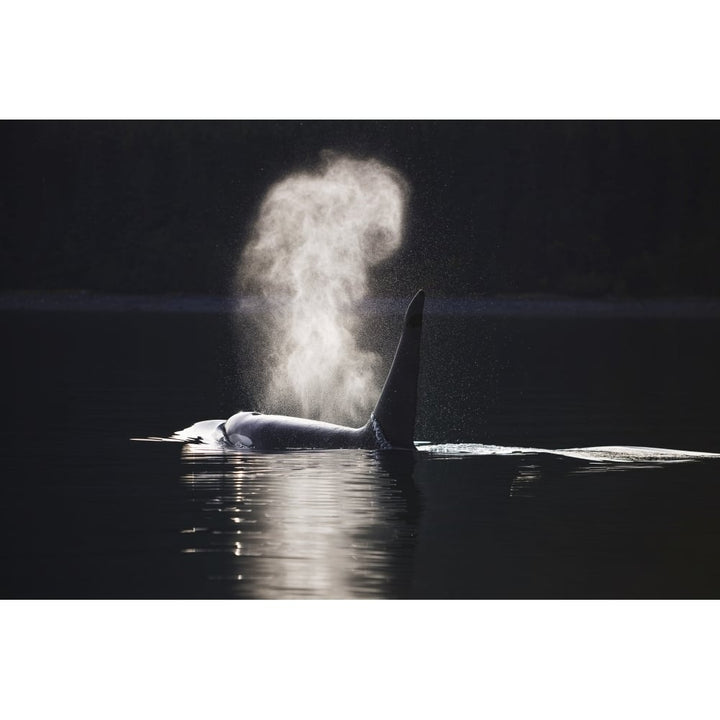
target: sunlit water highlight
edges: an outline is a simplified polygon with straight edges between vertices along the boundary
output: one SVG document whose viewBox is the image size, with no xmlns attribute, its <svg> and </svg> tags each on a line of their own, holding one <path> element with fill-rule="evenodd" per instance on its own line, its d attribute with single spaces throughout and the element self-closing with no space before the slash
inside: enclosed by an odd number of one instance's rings
<svg viewBox="0 0 720 720">
<path fill-rule="evenodd" d="M 330 451 L 277 453 L 266 455 L 255 453 L 222 454 L 203 446 L 189 445 L 183 450 L 185 472 L 180 480 L 195 498 L 197 523 L 182 530 L 185 555 L 200 555 L 208 580 L 225 587 L 236 597 L 289 598 L 405 596 L 400 588 L 412 558 L 414 528 L 403 519 L 407 512 L 407 496 L 391 465 L 384 465 L 384 460 L 367 451 Z"/>
</svg>

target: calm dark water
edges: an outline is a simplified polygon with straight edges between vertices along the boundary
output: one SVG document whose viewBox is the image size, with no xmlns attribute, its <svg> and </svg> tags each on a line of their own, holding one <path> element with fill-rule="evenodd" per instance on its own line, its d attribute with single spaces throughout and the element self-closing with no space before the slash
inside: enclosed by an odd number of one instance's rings
<svg viewBox="0 0 720 720">
<path fill-rule="evenodd" d="M 130 441 L 130 437 L 167 436 L 199 420 L 224 417 L 254 405 L 242 346 L 229 313 L 43 311 L 0 311 L 5 385 L 0 467 L 1 596 L 12 598 L 720 598 L 720 459 L 662 462 L 645 459 L 620 463 L 527 452 L 521 454 L 387 453 L 348 451 L 224 454 L 197 446 Z M 435 443 L 557 448 L 616 445 L 720 452 L 720 381 L 720 317 L 667 313 L 647 317 L 567 312 L 552 317 L 435 311 L 428 301 L 417 438 Z M 401 318 L 401 311 L 374 317 L 375 337 L 389 364 Z"/>
</svg>

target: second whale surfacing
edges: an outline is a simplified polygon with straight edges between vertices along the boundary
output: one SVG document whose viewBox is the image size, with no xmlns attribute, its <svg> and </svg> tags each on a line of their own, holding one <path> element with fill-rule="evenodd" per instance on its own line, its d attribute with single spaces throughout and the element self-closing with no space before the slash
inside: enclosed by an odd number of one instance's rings
<svg viewBox="0 0 720 720">
<path fill-rule="evenodd" d="M 325 422 L 280 415 L 269 415 L 256 412 L 238 412 L 225 421 L 219 423 L 212 434 L 216 441 L 235 448 L 247 448 L 263 452 L 288 449 L 334 449 L 355 448 L 389 450 L 393 449 L 412 450 L 417 406 L 417 393 L 424 298 L 424 292 L 420 289 L 411 301 L 405 315 L 402 332 L 391 367 L 377 403 L 366 424 L 358 429 Z"/>
</svg>

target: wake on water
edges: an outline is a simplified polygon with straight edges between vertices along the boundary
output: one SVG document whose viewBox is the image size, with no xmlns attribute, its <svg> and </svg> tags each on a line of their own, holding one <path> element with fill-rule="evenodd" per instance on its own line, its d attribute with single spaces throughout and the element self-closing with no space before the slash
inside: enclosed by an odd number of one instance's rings
<svg viewBox="0 0 720 720">
<path fill-rule="evenodd" d="M 683 462 L 711 458 L 720 458 L 720 454 L 715 453 L 646 447 L 624 446 L 597 446 L 580 448 L 552 449 L 503 446 L 467 443 L 447 444 L 423 444 L 418 445 L 418 450 L 439 455 L 455 456 L 476 455 L 523 455 L 548 454 L 595 462 L 620 463 L 640 462 L 645 463 Z"/>
<path fill-rule="evenodd" d="M 436 444 L 426 441 L 416 441 L 416 451 L 433 456 L 455 457 L 474 456 L 499 456 L 547 454 L 599 463 L 663 463 L 684 462 L 720 458 L 720 453 L 715 453 L 662 448 L 627 446 L 597 446 L 576 448 L 554 449 L 497 445 L 473 443 L 444 443 Z M 131 438 L 140 441 L 171 442 L 196 445 L 198 451 L 202 448 L 210 452 L 220 451 L 234 453 L 258 452 L 253 449 L 232 447 L 223 442 L 217 427 L 225 420 L 206 420 L 194 424 L 167 437 Z"/>
</svg>

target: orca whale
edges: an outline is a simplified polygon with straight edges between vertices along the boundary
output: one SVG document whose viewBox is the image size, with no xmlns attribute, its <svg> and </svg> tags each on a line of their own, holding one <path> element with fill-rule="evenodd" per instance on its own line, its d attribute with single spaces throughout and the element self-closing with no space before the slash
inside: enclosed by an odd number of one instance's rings
<svg viewBox="0 0 720 720">
<path fill-rule="evenodd" d="M 217 427 L 214 436 L 218 442 L 237 448 L 246 448 L 261 451 L 271 451 L 287 449 L 331 449 L 356 448 L 388 450 L 393 449 L 412 450 L 416 415 L 421 336 L 424 301 L 424 292 L 420 289 L 411 301 L 406 312 L 402 331 L 391 367 L 377 403 L 366 424 L 358 429 L 325 422 L 279 415 L 269 415 L 256 412 L 238 412 Z"/>
</svg>

